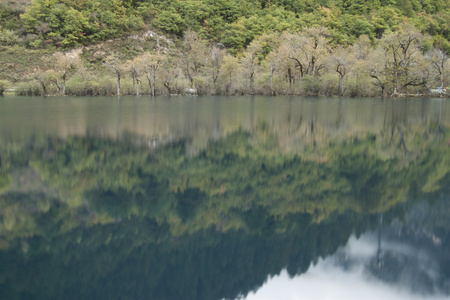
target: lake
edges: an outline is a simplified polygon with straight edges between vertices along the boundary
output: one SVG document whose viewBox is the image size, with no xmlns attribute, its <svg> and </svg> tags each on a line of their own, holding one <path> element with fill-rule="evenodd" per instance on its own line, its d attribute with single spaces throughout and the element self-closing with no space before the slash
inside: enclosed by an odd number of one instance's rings
<svg viewBox="0 0 450 300">
<path fill-rule="evenodd" d="M 447 99 L 369 99 L 282 97 L 53 97 L 22 97 L 2 96 L 0 100 L 0 299 L 218 299 L 448 299 L 450 295 L 450 107 Z"/>
</svg>

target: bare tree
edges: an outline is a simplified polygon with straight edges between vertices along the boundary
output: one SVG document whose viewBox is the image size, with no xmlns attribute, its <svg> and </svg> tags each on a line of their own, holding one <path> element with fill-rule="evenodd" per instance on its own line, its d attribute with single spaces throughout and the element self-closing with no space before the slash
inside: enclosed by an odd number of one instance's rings
<svg viewBox="0 0 450 300">
<path fill-rule="evenodd" d="M 120 82 L 122 74 L 125 70 L 124 65 L 117 54 L 112 54 L 105 58 L 105 65 L 109 68 L 114 71 L 116 76 L 117 82 L 117 95 L 119 96 L 121 95 L 120 90 Z"/>
<path fill-rule="evenodd" d="M 159 73 L 158 71 L 157 77 L 161 83 L 167 90 L 167 95 L 171 95 L 173 91 L 173 84 L 175 80 L 179 77 L 182 71 L 179 67 L 177 59 L 176 61 L 172 56 L 165 56 L 160 62 Z"/>
<path fill-rule="evenodd" d="M 53 62 L 53 67 L 57 75 L 55 82 L 57 86 L 58 91 L 61 95 L 65 95 L 66 85 L 66 81 L 68 78 L 69 74 L 73 72 L 74 70 L 79 69 L 83 67 L 83 63 L 81 59 L 77 53 L 68 53 L 56 52 L 51 58 Z M 61 84 L 59 79 L 62 79 Z"/>
<path fill-rule="evenodd" d="M 144 69 L 144 64 L 145 62 L 142 54 L 141 56 L 138 56 L 132 60 L 127 61 L 126 65 L 124 66 L 124 70 L 129 71 L 132 78 L 132 93 L 138 96 L 139 96 L 139 84 L 141 83 L 140 76 L 141 73 Z"/>
<path fill-rule="evenodd" d="M 236 75 L 240 67 L 239 62 L 239 60 L 233 56 L 229 55 L 225 55 L 223 59 L 223 62 L 220 67 L 219 76 L 218 82 L 223 82 L 224 84 L 224 92 L 228 95 L 233 93 L 234 92 L 234 88 L 233 87 L 236 80 Z"/>
<path fill-rule="evenodd" d="M 396 91 L 401 91 L 410 86 L 419 86 L 425 84 L 428 76 L 427 72 L 423 72 L 423 64 L 420 60 L 423 58 L 422 51 L 422 45 L 426 38 L 424 35 L 411 24 L 403 23 L 398 32 L 389 34 L 385 36 L 381 39 L 379 49 L 382 49 L 385 53 L 385 60 L 378 61 L 378 64 L 384 63 L 385 73 L 391 80 L 393 87 Z"/>
<path fill-rule="evenodd" d="M 48 88 L 51 83 L 55 83 L 55 82 L 57 78 L 57 74 L 53 69 L 43 70 L 39 68 L 30 76 L 34 79 L 39 82 L 40 86 L 41 85 L 43 96 L 47 96 L 49 94 L 48 92 Z"/>
<path fill-rule="evenodd" d="M 211 77 L 213 84 L 213 94 L 217 94 L 217 82 L 221 70 L 221 66 L 225 57 L 226 53 L 225 49 L 221 45 L 217 44 L 213 44 L 209 47 L 208 52 L 209 56 L 208 63 L 208 71 L 211 75 Z"/>
<path fill-rule="evenodd" d="M 287 54 L 287 58 L 294 61 L 300 76 L 299 84 L 304 75 L 308 75 L 315 76 L 319 75 L 321 70 L 325 67 L 325 57 L 328 51 L 329 31 L 324 27 L 310 27 L 301 32 L 292 34 L 293 33 L 286 33 L 282 35 L 282 47 L 284 47 L 283 53 Z"/>
<path fill-rule="evenodd" d="M 198 37 L 194 31 L 188 30 L 184 36 L 182 48 L 181 52 L 179 56 L 180 60 L 180 65 L 186 77 L 189 81 L 190 87 L 194 89 L 194 80 L 200 73 L 204 67 L 206 63 L 207 57 L 207 50 L 206 43 Z"/>
<path fill-rule="evenodd" d="M 146 76 L 151 91 L 151 95 L 154 96 L 156 95 L 156 81 L 158 70 L 165 59 L 166 59 L 164 55 L 159 53 L 153 54 L 149 52 L 144 52 L 139 58 L 139 62 Z"/>
<path fill-rule="evenodd" d="M 256 75 L 257 70 L 260 64 L 260 56 L 263 49 L 263 44 L 260 39 L 256 39 L 250 43 L 250 45 L 246 49 L 240 63 L 245 77 L 247 77 L 249 84 L 249 89 L 252 96 L 254 93 L 254 83 Z"/>
<path fill-rule="evenodd" d="M 344 81 L 349 72 L 349 70 L 354 62 L 354 57 L 352 53 L 348 49 L 341 46 L 338 46 L 332 50 L 331 56 L 328 56 L 328 63 L 331 68 L 335 70 L 339 77 L 339 82 L 340 96 L 343 96 L 345 90 Z"/>
<path fill-rule="evenodd" d="M 436 80 L 440 82 L 440 87 L 444 87 L 445 70 L 446 64 L 449 58 L 449 56 L 442 48 L 438 47 L 433 47 L 431 50 L 426 53 L 426 57 L 431 64 L 431 66 L 437 73 Z"/>
</svg>

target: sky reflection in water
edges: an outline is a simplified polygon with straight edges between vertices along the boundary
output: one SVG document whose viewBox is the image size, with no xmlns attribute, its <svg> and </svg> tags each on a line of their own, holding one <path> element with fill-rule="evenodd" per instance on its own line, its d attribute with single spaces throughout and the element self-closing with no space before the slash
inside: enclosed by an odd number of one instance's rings
<svg viewBox="0 0 450 300">
<path fill-rule="evenodd" d="M 269 278 L 262 287 L 255 292 L 250 293 L 245 297 L 237 299 L 254 300 L 270 300 L 274 299 L 287 300 L 307 299 L 312 300 L 356 300 L 360 299 L 371 300 L 390 300 L 423 299 L 433 300 L 448 299 L 448 297 L 438 292 L 430 294 L 424 291 L 416 291 L 415 282 L 407 278 L 403 278 L 402 282 L 392 283 L 386 283 L 372 274 L 368 268 L 377 251 L 377 241 L 373 234 L 365 234 L 361 238 L 351 237 L 347 245 L 341 249 L 333 256 L 322 259 L 315 265 L 310 267 L 306 273 L 290 278 L 285 269 L 279 275 Z M 417 253 L 406 244 L 388 243 L 382 247 L 387 250 L 394 251 L 399 255 L 413 256 L 414 260 L 430 263 L 422 266 L 430 273 L 437 272 L 435 261 L 425 252 Z M 352 262 L 350 267 L 343 263 L 343 259 Z"/>
</svg>

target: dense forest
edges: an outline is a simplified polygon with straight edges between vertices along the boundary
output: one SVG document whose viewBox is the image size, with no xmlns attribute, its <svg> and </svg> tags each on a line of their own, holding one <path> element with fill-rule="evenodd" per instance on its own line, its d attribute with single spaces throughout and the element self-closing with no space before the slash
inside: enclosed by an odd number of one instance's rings
<svg viewBox="0 0 450 300">
<path fill-rule="evenodd" d="M 445 87 L 449 85 L 450 21 L 450 5 L 447 1 L 437 0 L 344 1 L 338 0 L 309 1 L 305 0 L 272 1 L 244 0 L 145 1 L 131 0 L 33 0 L 29 1 L 1 1 L 0 9 L 0 93 L 11 90 L 24 95 L 44 95 L 183 94 L 188 89 L 197 94 L 337 95 L 360 96 L 420 95 L 430 93 L 430 87 Z"/>
</svg>

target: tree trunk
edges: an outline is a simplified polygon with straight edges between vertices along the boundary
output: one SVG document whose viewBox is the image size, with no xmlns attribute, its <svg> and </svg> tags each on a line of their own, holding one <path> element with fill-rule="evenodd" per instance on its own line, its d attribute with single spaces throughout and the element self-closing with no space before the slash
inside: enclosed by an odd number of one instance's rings
<svg viewBox="0 0 450 300">
<path fill-rule="evenodd" d="M 138 79 L 136 79 L 136 96 L 139 96 L 139 85 L 141 81 Z"/>
<path fill-rule="evenodd" d="M 274 67 L 271 68 L 270 77 L 270 83 L 271 95 L 273 96 L 275 95 L 273 85 L 273 76 L 275 69 Z"/>
<path fill-rule="evenodd" d="M 153 77 L 153 82 L 151 86 L 151 93 L 154 98 L 155 94 L 155 77 Z"/>
<path fill-rule="evenodd" d="M 120 96 L 120 73 L 116 71 L 117 79 L 117 96 Z"/>
<path fill-rule="evenodd" d="M 253 95 L 254 93 L 254 72 L 251 72 L 250 77 L 250 94 Z"/>
</svg>

